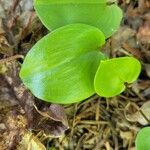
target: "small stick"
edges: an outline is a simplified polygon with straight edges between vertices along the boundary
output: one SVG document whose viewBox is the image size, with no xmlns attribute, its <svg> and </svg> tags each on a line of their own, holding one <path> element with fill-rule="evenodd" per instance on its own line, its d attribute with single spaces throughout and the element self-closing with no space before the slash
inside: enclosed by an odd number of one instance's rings
<svg viewBox="0 0 150 150">
<path fill-rule="evenodd" d="M 0 60 L 0 64 L 1 64 L 13 61 L 13 60 L 20 59 L 18 58 L 24 59 L 24 56 L 22 55 L 16 55 L 3 59 Z"/>
</svg>

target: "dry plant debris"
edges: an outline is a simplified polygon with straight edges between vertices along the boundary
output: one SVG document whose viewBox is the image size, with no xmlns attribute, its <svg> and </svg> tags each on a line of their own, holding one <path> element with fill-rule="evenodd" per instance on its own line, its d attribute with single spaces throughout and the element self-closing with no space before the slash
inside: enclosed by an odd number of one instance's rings
<svg viewBox="0 0 150 150">
<path fill-rule="evenodd" d="M 134 143 L 137 132 L 146 125 L 150 125 L 150 42 L 150 4 L 149 0 L 140 0 L 136 1 L 128 0 L 118 0 L 118 3 L 124 12 L 124 17 L 120 29 L 107 42 L 103 50 L 106 53 L 111 57 L 114 57 L 128 55 L 128 56 L 133 55 L 139 59 L 142 63 L 142 72 L 138 81 L 128 87 L 126 91 L 119 96 L 109 99 L 105 99 L 101 98 L 96 95 L 85 101 L 78 104 L 61 106 L 47 103 L 38 100 L 24 87 L 19 78 L 18 75 L 23 58 L 28 51 L 35 43 L 37 41 L 48 32 L 43 26 L 35 14 L 32 4 L 32 0 L 1 0 L 0 3 L 0 150 L 12 150 L 37 149 L 42 150 L 46 149 L 57 150 L 135 150 L 135 145 Z"/>
</svg>

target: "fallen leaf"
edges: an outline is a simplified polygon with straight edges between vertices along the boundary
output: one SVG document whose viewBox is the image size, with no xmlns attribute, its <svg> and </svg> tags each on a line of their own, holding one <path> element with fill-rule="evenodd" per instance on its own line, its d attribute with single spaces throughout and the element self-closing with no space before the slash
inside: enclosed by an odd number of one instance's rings
<svg viewBox="0 0 150 150">
<path fill-rule="evenodd" d="M 39 139 L 30 132 L 28 131 L 26 131 L 23 135 L 22 139 L 18 147 L 17 146 L 17 150 L 46 150 L 45 146 L 41 143 Z"/>
<path fill-rule="evenodd" d="M 150 22 L 149 21 L 145 21 L 145 23 L 140 27 L 138 32 L 137 35 L 137 39 L 143 43 L 146 43 L 144 44 L 149 43 L 150 45 Z"/>
<path fill-rule="evenodd" d="M 142 105 L 140 109 L 133 114 L 129 115 L 130 114 L 126 115 L 127 120 L 131 121 L 132 122 L 137 122 L 141 124 L 141 125 L 145 125 L 144 126 L 149 124 L 150 120 L 150 101 L 146 102 Z"/>
<path fill-rule="evenodd" d="M 49 105 L 51 106 L 45 106 L 39 110 L 38 109 L 35 105 L 35 108 L 38 113 L 35 113 L 34 115 L 33 122 L 33 126 L 32 128 L 36 130 L 41 130 L 45 132 L 48 136 L 57 137 L 61 136 L 69 127 L 68 125 L 68 121 L 63 107 L 59 105 L 53 104 Z"/>
</svg>

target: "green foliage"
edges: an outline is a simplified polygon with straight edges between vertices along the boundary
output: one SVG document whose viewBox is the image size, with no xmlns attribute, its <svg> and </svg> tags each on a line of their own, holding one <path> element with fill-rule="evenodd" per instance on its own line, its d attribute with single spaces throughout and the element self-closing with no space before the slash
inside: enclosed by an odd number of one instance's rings
<svg viewBox="0 0 150 150">
<path fill-rule="evenodd" d="M 136 150 L 150 150 L 150 127 L 146 127 L 142 129 L 141 129 L 136 138 Z"/>
<path fill-rule="evenodd" d="M 58 103 L 71 103 L 80 101 L 87 98 L 95 93 L 93 83 L 95 74 L 101 59 L 104 59 L 104 56 L 98 51 L 101 46 L 105 43 L 105 38 L 102 32 L 96 28 L 88 25 L 80 24 L 74 24 L 72 25 L 68 25 L 60 28 L 54 31 L 43 38 L 32 48 L 26 57 L 20 73 L 20 77 L 21 77 L 24 83 L 32 92 L 35 95 L 39 98 L 48 101 Z"/>
<path fill-rule="evenodd" d="M 20 72 L 20 76 L 24 83 L 36 97 L 49 102 L 66 104 L 71 103 L 78 102 L 87 98 L 96 93 L 104 97 L 111 97 L 120 94 L 125 88 L 124 82 L 131 83 L 136 80 L 140 72 L 141 67 L 139 62 L 134 58 L 130 57 L 114 58 L 109 60 L 99 51 L 101 46 L 105 43 L 105 39 L 112 35 L 119 25 L 122 17 L 122 13 L 118 6 L 114 4 L 109 6 L 106 4 L 106 0 L 59 0 L 35 0 L 34 2 L 36 11 L 41 20 L 49 30 L 55 30 L 43 38 L 30 50 L 25 59 Z"/>
<path fill-rule="evenodd" d="M 70 24 L 77 23 L 81 23 L 91 25 L 96 27 L 100 29 L 104 34 L 106 38 L 110 37 L 118 28 L 120 24 L 120 22 L 122 18 L 122 12 L 118 6 L 114 4 L 110 5 L 107 5 L 106 0 L 35 0 L 34 3 L 35 9 L 39 17 L 43 23 L 49 30 L 53 30 L 65 25 Z"/>
<path fill-rule="evenodd" d="M 94 84 L 96 93 L 104 97 L 112 97 L 119 94 L 125 90 L 125 86 L 124 83 L 130 83 L 134 82 L 137 78 L 140 72 L 141 68 L 139 61 L 132 57 L 121 57 L 119 58 L 115 58 L 107 60 L 101 61 L 99 67 L 95 76 Z"/>
</svg>

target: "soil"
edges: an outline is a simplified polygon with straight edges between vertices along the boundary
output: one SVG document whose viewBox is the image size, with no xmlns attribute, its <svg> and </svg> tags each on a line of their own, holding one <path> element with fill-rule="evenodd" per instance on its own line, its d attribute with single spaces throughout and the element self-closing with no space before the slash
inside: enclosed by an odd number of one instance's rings
<svg viewBox="0 0 150 150">
<path fill-rule="evenodd" d="M 121 56 L 133 56 L 140 60 L 142 67 L 142 71 L 137 81 L 130 85 L 128 85 L 126 91 L 115 97 L 107 99 L 95 95 L 84 101 L 83 102 L 70 105 L 58 105 L 44 102 L 34 97 L 26 88 L 21 81 L 18 75 L 24 57 L 33 45 L 41 38 L 49 32 L 47 30 L 42 24 L 34 12 L 32 0 L 0 0 L 0 150 L 83 150 L 135 150 L 135 139 L 138 132 L 141 128 L 150 125 L 150 0 L 118 0 L 118 4 L 122 8 L 124 15 L 120 28 L 112 37 L 108 39 L 106 44 L 103 48 L 103 52 L 107 54 L 111 58 Z"/>
</svg>

